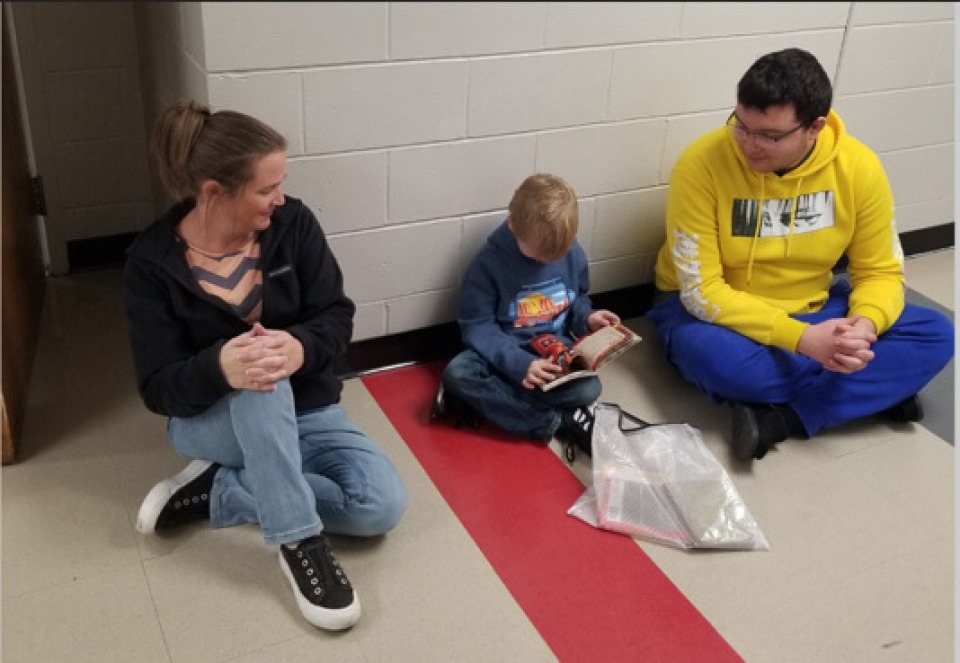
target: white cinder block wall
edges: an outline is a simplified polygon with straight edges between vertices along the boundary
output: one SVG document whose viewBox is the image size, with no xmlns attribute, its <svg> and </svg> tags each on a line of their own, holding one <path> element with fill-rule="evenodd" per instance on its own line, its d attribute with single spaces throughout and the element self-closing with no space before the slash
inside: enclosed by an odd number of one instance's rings
<svg viewBox="0 0 960 663">
<path fill-rule="evenodd" d="M 652 282 L 653 260 L 663 237 L 664 191 L 677 153 L 698 134 L 723 122 L 735 102 L 735 84 L 744 71 L 761 54 L 794 45 L 815 52 L 836 84 L 835 104 L 851 132 L 879 151 L 893 184 L 900 232 L 950 223 L 954 221 L 954 3 L 565 3 L 217 3 L 158 3 L 147 11 L 165 15 L 167 57 L 151 76 L 165 80 L 167 90 L 154 96 L 148 116 L 164 103 L 187 96 L 256 115 L 284 133 L 290 142 L 287 193 L 304 199 L 318 215 L 344 271 L 348 294 L 357 302 L 355 341 L 403 332 L 453 320 L 458 286 L 468 260 L 500 220 L 516 186 L 533 172 L 552 172 L 569 180 L 582 205 L 580 239 L 591 260 L 593 293 Z"/>
</svg>

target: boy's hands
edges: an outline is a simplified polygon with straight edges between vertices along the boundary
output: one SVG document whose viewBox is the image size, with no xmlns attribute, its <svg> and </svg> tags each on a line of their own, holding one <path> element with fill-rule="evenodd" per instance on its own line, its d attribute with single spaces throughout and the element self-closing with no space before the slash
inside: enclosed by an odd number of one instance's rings
<svg viewBox="0 0 960 663">
<path fill-rule="evenodd" d="M 554 380 L 561 374 L 563 370 L 560 366 L 549 359 L 540 358 L 531 362 L 526 375 L 521 384 L 528 389 L 534 389 Z"/>
<path fill-rule="evenodd" d="M 614 313 L 608 310 L 595 310 L 587 317 L 587 328 L 592 332 L 606 326 L 615 325 L 621 322 L 620 318 Z"/>
<path fill-rule="evenodd" d="M 540 358 L 532 361 L 522 382 L 523 386 L 528 389 L 541 387 L 559 377 L 565 370 L 553 359 Z M 619 316 L 608 310 L 596 310 L 589 315 L 586 322 L 589 331 L 593 332 L 603 327 L 621 323 Z"/>
</svg>

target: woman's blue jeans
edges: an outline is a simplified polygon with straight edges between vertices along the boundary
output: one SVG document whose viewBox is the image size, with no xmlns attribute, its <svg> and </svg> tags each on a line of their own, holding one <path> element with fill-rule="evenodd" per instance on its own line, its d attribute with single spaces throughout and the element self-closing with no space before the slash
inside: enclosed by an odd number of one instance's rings
<svg viewBox="0 0 960 663">
<path fill-rule="evenodd" d="M 259 523 L 266 544 L 275 545 L 294 542 L 321 532 L 371 537 L 389 531 L 399 522 L 407 503 L 407 491 L 391 460 L 353 423 L 338 403 L 295 415 L 293 393 L 288 380 L 282 380 L 272 392 L 238 390 L 226 396 L 202 414 L 188 418 L 170 418 L 168 429 L 173 445 L 182 455 L 213 461 L 222 466 L 215 477 L 211 493 L 211 527 L 226 527 L 244 523 Z"/>
<path fill-rule="evenodd" d="M 536 389 L 527 389 L 520 385 L 515 385 L 494 370 L 486 360 L 473 350 L 467 349 L 455 356 L 445 368 L 442 380 L 445 389 L 457 396 L 472 407 L 482 416 L 499 427 L 516 434 L 543 441 L 549 441 L 561 424 L 561 412 L 594 403 L 599 398 L 602 387 L 599 378 L 593 376 L 573 381 L 546 392 Z"/>
</svg>

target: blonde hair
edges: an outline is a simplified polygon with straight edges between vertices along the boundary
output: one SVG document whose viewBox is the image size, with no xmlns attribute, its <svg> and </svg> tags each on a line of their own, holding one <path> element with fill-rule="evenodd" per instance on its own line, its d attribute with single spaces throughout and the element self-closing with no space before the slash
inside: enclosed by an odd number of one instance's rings
<svg viewBox="0 0 960 663">
<path fill-rule="evenodd" d="M 286 149 L 287 141 L 283 136 L 259 120 L 235 111 L 221 111 L 212 113 L 208 107 L 193 101 L 181 101 L 172 105 L 161 114 L 154 127 L 151 148 L 161 182 L 170 194 L 177 200 L 197 197 L 203 182 L 213 180 L 220 184 L 228 194 L 235 193 L 253 178 L 256 160 L 276 151 Z"/>
<path fill-rule="evenodd" d="M 579 221 L 577 198 L 569 184 L 561 178 L 550 174 L 536 174 L 527 178 L 516 190 L 509 205 L 510 226 L 518 240 L 528 243 L 538 251 L 540 258 L 551 262 L 564 256 L 570 249 L 578 231 Z"/>
</svg>

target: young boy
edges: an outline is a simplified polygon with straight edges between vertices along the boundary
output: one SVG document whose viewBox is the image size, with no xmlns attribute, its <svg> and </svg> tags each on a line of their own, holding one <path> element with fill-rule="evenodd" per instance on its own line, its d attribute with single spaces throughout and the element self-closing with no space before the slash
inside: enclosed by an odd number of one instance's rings
<svg viewBox="0 0 960 663">
<path fill-rule="evenodd" d="M 445 370 L 433 407 L 433 416 L 467 408 L 507 431 L 546 443 L 555 435 L 589 453 L 593 419 L 589 406 L 599 398 L 602 383 L 595 376 L 572 381 L 546 392 L 539 388 L 557 377 L 562 369 L 552 361 L 539 356 L 529 342 L 538 335 L 551 334 L 569 344 L 586 333 L 621 321 L 612 311 L 592 310 L 589 296 L 588 261 L 577 240 L 578 206 L 575 193 L 563 179 L 545 173 L 528 177 L 513 194 L 507 219 L 493 232 L 470 265 L 462 283 L 458 320 L 465 349 L 451 360 Z"/>
</svg>

